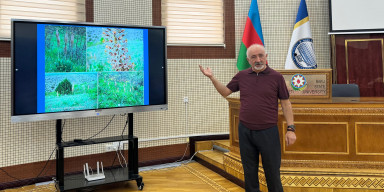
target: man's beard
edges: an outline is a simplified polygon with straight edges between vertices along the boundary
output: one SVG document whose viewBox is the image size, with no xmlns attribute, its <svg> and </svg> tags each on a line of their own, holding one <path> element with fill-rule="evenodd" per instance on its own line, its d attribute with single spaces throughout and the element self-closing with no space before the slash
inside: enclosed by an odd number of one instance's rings
<svg viewBox="0 0 384 192">
<path fill-rule="evenodd" d="M 259 63 L 255 63 L 254 66 L 255 71 L 256 70 L 260 70 L 264 69 L 265 65 L 266 64 Z"/>
</svg>

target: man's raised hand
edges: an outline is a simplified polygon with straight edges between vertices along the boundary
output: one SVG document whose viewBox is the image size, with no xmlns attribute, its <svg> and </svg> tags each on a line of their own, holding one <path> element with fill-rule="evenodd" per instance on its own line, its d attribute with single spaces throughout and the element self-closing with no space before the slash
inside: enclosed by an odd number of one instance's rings
<svg viewBox="0 0 384 192">
<path fill-rule="evenodd" d="M 213 75 L 212 71 L 209 67 L 205 69 L 200 65 L 199 66 L 199 67 L 201 71 L 205 76 L 209 77 L 209 78 L 213 76 Z"/>
</svg>

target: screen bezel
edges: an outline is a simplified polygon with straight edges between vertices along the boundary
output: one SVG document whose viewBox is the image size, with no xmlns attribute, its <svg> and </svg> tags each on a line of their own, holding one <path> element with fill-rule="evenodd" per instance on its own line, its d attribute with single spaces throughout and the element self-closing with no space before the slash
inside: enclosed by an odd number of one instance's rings
<svg viewBox="0 0 384 192">
<path fill-rule="evenodd" d="M 51 120 L 62 119 L 77 118 L 97 116 L 129 113 L 153 111 L 164 110 L 168 110 L 168 98 L 167 65 L 167 60 L 166 27 L 162 26 L 152 26 L 130 25 L 107 24 L 80 22 L 49 21 L 36 20 L 12 19 L 11 22 L 11 89 L 11 122 L 27 122 L 38 121 Z M 153 29 L 159 29 L 164 30 L 164 74 L 164 84 L 165 103 L 161 104 L 151 105 L 132 106 L 124 107 L 101 109 L 95 109 L 76 111 L 55 112 L 49 113 L 40 113 L 24 115 L 14 115 L 15 103 L 15 73 L 15 62 L 14 53 L 15 49 L 14 42 L 14 25 L 18 22 L 30 23 L 37 24 L 47 24 L 70 25 L 97 26 L 102 27 L 115 27 L 130 28 Z"/>
</svg>

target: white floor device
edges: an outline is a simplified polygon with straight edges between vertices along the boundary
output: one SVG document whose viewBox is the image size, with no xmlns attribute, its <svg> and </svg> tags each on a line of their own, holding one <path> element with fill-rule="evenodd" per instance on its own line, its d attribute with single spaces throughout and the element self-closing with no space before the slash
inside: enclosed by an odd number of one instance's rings
<svg viewBox="0 0 384 192">
<path fill-rule="evenodd" d="M 85 163 L 84 168 L 84 175 L 86 180 L 89 181 L 93 181 L 98 180 L 106 178 L 105 177 L 103 169 L 103 165 L 101 161 L 101 171 L 100 173 L 99 161 L 97 161 L 97 172 L 95 175 L 92 170 L 92 174 L 89 173 L 89 170 L 88 163 Z"/>
</svg>

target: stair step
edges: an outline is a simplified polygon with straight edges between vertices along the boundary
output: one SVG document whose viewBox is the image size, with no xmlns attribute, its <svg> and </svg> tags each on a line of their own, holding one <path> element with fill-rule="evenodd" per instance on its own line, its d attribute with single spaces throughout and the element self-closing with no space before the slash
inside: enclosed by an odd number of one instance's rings
<svg viewBox="0 0 384 192">
<path fill-rule="evenodd" d="M 199 152 L 195 156 L 217 167 L 223 170 L 225 170 L 224 165 L 224 152 L 229 151 L 229 147 L 230 143 L 229 140 L 211 140 L 207 141 L 199 141 L 195 142 L 195 152 Z"/>
<path fill-rule="evenodd" d="M 202 151 L 197 153 L 196 156 L 201 159 L 223 170 L 225 170 L 224 168 L 224 164 L 223 159 L 224 153 L 214 150 L 211 150 L 207 151 Z"/>
</svg>

